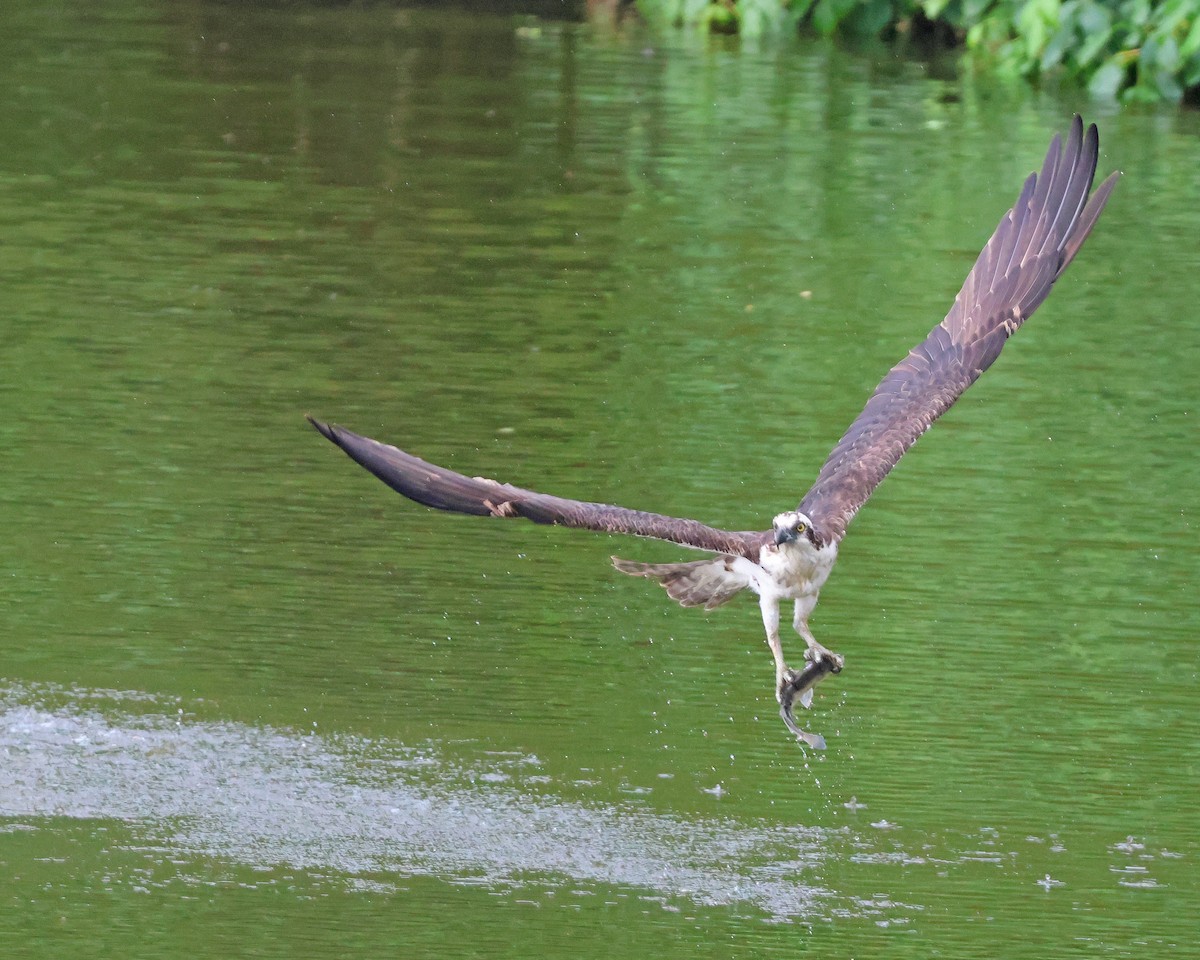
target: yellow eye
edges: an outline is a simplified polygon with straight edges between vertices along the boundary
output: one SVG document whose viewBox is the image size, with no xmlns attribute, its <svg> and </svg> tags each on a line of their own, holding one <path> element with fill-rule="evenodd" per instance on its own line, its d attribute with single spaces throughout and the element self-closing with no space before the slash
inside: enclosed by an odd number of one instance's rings
<svg viewBox="0 0 1200 960">
<path fill-rule="evenodd" d="M 796 533 L 803 533 L 807 529 L 807 525 L 802 522 L 798 522 L 796 526 Z"/>
</svg>

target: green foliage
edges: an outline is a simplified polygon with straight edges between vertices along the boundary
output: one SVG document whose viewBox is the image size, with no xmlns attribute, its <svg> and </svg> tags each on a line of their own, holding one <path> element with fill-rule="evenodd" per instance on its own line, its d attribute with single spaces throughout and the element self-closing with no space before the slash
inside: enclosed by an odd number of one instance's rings
<svg viewBox="0 0 1200 960">
<path fill-rule="evenodd" d="M 995 3 L 985 18 L 968 27 L 966 37 L 971 50 L 1003 71 L 1031 77 L 1058 70 L 1085 81 L 1094 95 L 1144 101 L 1177 100 L 1200 87 L 1200 0 L 1027 0 L 1023 3 Z"/>
<path fill-rule="evenodd" d="M 1200 95 L 1200 0 L 640 0 L 639 5 L 648 16 L 680 25 L 695 25 L 714 32 L 738 32 L 751 37 L 793 30 L 799 25 L 825 36 L 840 33 L 864 36 L 921 33 L 952 42 L 964 42 L 972 62 L 997 72 L 1031 78 L 1059 72 L 1086 84 L 1097 98 L 1118 97 L 1128 101 L 1179 100 Z"/>
</svg>

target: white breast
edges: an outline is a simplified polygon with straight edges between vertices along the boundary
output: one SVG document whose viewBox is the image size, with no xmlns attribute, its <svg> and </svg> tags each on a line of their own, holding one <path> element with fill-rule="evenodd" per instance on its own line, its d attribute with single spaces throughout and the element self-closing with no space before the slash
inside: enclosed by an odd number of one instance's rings
<svg viewBox="0 0 1200 960">
<path fill-rule="evenodd" d="M 837 556 L 837 544 L 832 543 L 818 549 L 805 538 L 795 542 L 776 546 L 772 544 L 765 545 L 760 551 L 759 565 L 769 577 L 776 593 L 782 598 L 797 599 L 810 596 L 815 597 L 829 576 Z"/>
</svg>

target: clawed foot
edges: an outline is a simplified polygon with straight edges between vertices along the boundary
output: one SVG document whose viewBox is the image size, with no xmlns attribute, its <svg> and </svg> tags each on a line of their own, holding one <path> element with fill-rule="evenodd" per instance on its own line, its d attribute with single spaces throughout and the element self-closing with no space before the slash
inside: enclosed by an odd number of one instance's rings
<svg viewBox="0 0 1200 960">
<path fill-rule="evenodd" d="M 782 705 L 786 702 L 794 701 L 802 686 L 803 671 L 798 671 L 785 667 L 777 681 L 776 700 Z"/>
<path fill-rule="evenodd" d="M 844 666 L 844 657 L 829 650 L 819 643 L 810 643 L 805 652 L 805 659 L 811 663 L 817 663 L 821 661 L 826 661 L 830 664 L 829 671 L 833 673 L 840 673 Z"/>
</svg>

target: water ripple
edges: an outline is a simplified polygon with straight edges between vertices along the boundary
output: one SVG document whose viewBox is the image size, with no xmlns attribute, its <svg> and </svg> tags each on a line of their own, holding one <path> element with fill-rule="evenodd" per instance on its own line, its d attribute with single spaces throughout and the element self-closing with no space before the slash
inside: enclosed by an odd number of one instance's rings
<svg viewBox="0 0 1200 960">
<path fill-rule="evenodd" d="M 882 897 L 868 902 L 839 895 L 814 877 L 835 834 L 844 842 L 844 831 L 745 824 L 718 818 L 684 818 L 656 813 L 632 802 L 627 806 L 589 805 L 525 793 L 510 782 L 539 767 L 535 757 L 505 755 L 485 757 L 492 769 L 464 771 L 441 759 L 435 751 L 353 737 L 325 737 L 172 715 L 142 695 L 52 691 L 23 687 L 0 690 L 0 745 L 7 775 L 0 787 L 0 814 L 9 817 L 60 817 L 127 821 L 165 857 L 211 857 L 257 869 L 279 867 L 337 874 L 346 887 L 376 889 L 407 876 L 436 876 L 455 882 L 512 888 L 562 877 L 570 884 L 632 887 L 654 898 L 684 898 L 700 905 L 750 904 L 777 919 L 875 914 L 899 906 Z"/>
</svg>

